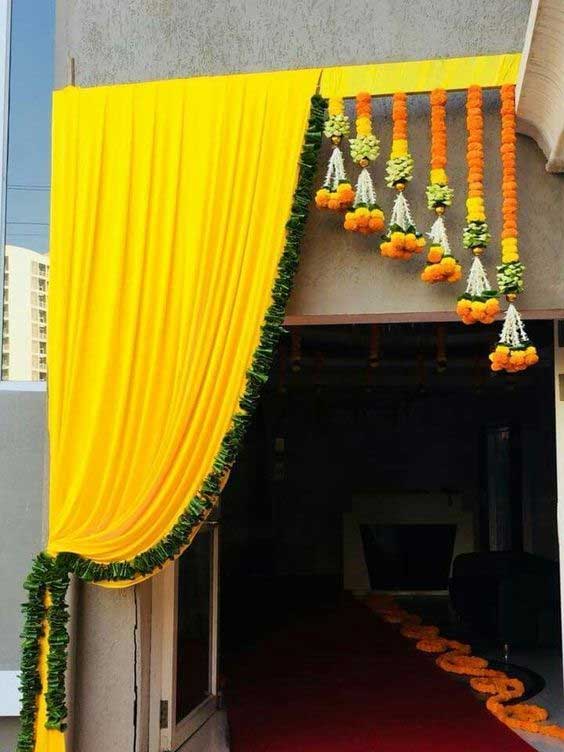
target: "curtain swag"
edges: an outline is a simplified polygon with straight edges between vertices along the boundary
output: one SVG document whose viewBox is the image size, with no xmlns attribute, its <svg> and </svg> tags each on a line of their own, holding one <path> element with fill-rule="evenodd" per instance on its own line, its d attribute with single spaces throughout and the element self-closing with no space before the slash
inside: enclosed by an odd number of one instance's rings
<svg viewBox="0 0 564 752">
<path fill-rule="evenodd" d="M 53 179 L 49 332 L 50 533 L 47 550 L 36 557 L 26 583 L 21 674 L 22 713 L 18 752 L 63 752 L 66 714 L 65 677 L 68 645 L 66 595 L 70 575 L 107 586 L 127 586 L 153 574 L 184 551 L 215 504 L 226 481 L 270 369 L 299 257 L 299 247 L 311 203 L 326 102 L 314 92 L 320 71 L 312 70 L 82 89 L 72 88 L 55 94 L 53 136 Z"/>
</svg>

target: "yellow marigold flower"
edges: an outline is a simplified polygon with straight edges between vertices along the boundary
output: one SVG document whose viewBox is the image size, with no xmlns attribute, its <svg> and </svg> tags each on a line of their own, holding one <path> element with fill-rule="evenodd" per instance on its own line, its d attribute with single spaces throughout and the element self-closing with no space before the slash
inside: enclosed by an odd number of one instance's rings
<svg viewBox="0 0 564 752">
<path fill-rule="evenodd" d="M 446 171 L 442 168 L 435 168 L 430 170 L 430 182 L 433 184 L 437 184 L 446 185 L 448 182 Z"/>
</svg>

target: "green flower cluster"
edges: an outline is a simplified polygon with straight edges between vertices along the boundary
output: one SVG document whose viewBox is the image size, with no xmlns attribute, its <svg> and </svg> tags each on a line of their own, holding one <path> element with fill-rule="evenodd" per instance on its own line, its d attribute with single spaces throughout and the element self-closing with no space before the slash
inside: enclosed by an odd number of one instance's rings
<svg viewBox="0 0 564 752">
<path fill-rule="evenodd" d="M 448 186 L 435 183 L 427 186 L 426 191 L 428 209 L 434 209 L 441 206 L 451 206 L 454 193 L 454 190 Z"/>
<path fill-rule="evenodd" d="M 386 175 L 385 182 L 388 187 L 394 187 L 397 183 L 410 181 L 412 178 L 412 173 L 414 164 L 414 160 L 410 154 L 405 154 L 405 155 L 393 158 L 388 160 L 386 170 Z"/>
<path fill-rule="evenodd" d="M 347 136 L 350 131 L 350 120 L 348 116 L 344 114 L 338 114 L 334 115 L 330 115 L 325 122 L 324 129 L 324 135 L 328 138 L 335 136 Z"/>
<path fill-rule="evenodd" d="M 522 293 L 524 288 L 523 274 L 526 267 L 520 261 L 515 261 L 503 264 L 497 267 L 497 275 L 498 285 L 500 293 L 505 294 L 513 293 L 518 294 Z"/>
<path fill-rule="evenodd" d="M 364 158 L 373 161 L 377 159 L 380 151 L 380 143 L 378 138 L 372 134 L 367 135 L 362 135 L 352 139 L 350 139 L 350 146 L 351 156 L 354 161 L 357 162 Z"/>
<path fill-rule="evenodd" d="M 491 235 L 488 228 L 487 222 L 479 220 L 473 220 L 468 223 L 463 232 L 463 244 L 465 248 L 470 249 L 478 247 L 486 247 L 491 239 Z"/>
</svg>

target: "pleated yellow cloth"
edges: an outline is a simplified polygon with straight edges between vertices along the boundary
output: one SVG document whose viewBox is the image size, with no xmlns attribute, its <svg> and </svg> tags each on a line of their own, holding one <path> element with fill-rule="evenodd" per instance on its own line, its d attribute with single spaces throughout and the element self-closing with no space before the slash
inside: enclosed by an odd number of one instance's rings
<svg viewBox="0 0 564 752">
<path fill-rule="evenodd" d="M 174 535 L 177 545 L 179 520 L 198 499 L 213 470 L 217 477 L 224 438 L 248 395 L 248 371 L 254 364 L 275 284 L 280 284 L 279 268 L 294 195 L 312 94 L 320 77 L 317 70 L 180 80 L 89 89 L 69 88 L 54 95 L 48 358 L 49 376 L 50 487 L 48 556 L 76 554 L 83 563 L 78 575 L 89 580 L 89 564 L 126 563 L 130 568 L 115 574 L 114 587 L 132 584 L 126 572 L 137 572 L 135 557 L 144 556 Z M 39 643 L 38 670 L 44 692 L 36 699 L 34 752 L 64 752 L 64 732 L 44 727 L 49 713 L 45 695 L 50 649 L 48 621 Z M 40 560 L 43 567 L 66 567 L 59 558 Z M 146 559 L 140 574 L 151 574 Z"/>
<path fill-rule="evenodd" d="M 310 102 L 319 72 L 302 71 L 192 79 L 88 89 L 69 88 L 55 94 L 54 114 L 52 223 L 48 342 L 50 462 L 49 553 L 74 552 L 102 563 L 130 559 L 165 537 L 209 471 L 245 386 L 245 375 L 257 344 L 283 246 Z"/>
</svg>

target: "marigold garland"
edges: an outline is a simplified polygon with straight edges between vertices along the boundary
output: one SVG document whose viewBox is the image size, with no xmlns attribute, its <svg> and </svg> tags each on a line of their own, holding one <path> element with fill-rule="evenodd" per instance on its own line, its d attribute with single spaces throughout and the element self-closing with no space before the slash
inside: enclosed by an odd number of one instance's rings
<svg viewBox="0 0 564 752">
<path fill-rule="evenodd" d="M 431 159 L 430 184 L 427 188 L 427 206 L 437 214 L 437 218 L 431 229 L 429 235 L 431 243 L 427 257 L 427 264 L 421 273 L 421 279 L 425 282 L 432 284 L 443 281 L 451 283 L 461 280 L 461 267 L 457 259 L 453 256 L 448 239 L 443 217 L 446 207 L 452 204 L 453 191 L 448 185 L 448 180 L 446 172 L 447 154 L 446 108 L 447 95 L 445 89 L 436 89 L 431 92 L 430 98 L 431 106 Z"/>
<path fill-rule="evenodd" d="M 448 179 L 446 171 L 447 155 L 446 103 L 447 95 L 445 89 L 435 89 L 430 93 L 431 115 L 431 160 L 430 183 L 426 189 L 428 208 L 434 210 L 442 210 L 451 205 L 454 192 L 448 185 Z"/>
<path fill-rule="evenodd" d="M 564 728 L 554 724 L 544 724 L 548 717 L 548 711 L 537 705 L 521 703 L 508 705 L 507 702 L 523 696 L 525 690 L 522 682 L 518 679 L 509 677 L 502 671 L 489 668 L 487 659 L 472 655 L 470 645 L 441 637 L 437 626 L 421 625 L 412 626 L 414 615 L 402 609 L 389 595 L 371 594 L 366 599 L 367 606 L 388 622 L 401 624 L 400 634 L 408 638 L 418 640 L 416 646 L 419 651 L 430 653 L 439 653 L 435 663 L 442 669 L 450 673 L 470 677 L 470 686 L 476 691 L 490 696 L 486 702 L 487 709 L 500 721 L 509 727 L 564 740 Z"/>
<path fill-rule="evenodd" d="M 499 341 L 495 349 L 490 355 L 491 369 L 495 371 L 518 372 L 536 364 L 539 360 L 537 350 L 529 340 L 519 313 L 514 304 L 518 294 L 524 290 L 523 278 L 524 266 L 519 260 L 517 222 L 516 126 L 515 103 L 515 85 L 503 85 L 501 89 L 501 144 L 500 148 L 502 163 L 502 214 L 501 265 L 497 267 L 497 276 L 500 292 L 504 294 L 509 304 Z"/>
<path fill-rule="evenodd" d="M 346 230 L 369 234 L 382 231 L 384 225 L 384 214 L 377 202 L 373 182 L 367 168 L 370 162 L 376 160 L 379 154 L 379 141 L 372 131 L 372 124 L 371 119 L 372 113 L 371 94 L 362 91 L 356 98 L 356 138 L 350 140 L 351 157 L 362 168 L 358 178 L 353 206 L 353 210 L 346 213 L 344 226 Z"/>
<path fill-rule="evenodd" d="M 412 178 L 413 160 L 408 150 L 407 127 L 407 97 L 405 93 L 400 92 L 393 95 L 392 111 L 393 129 L 391 154 L 387 164 L 386 175 L 386 184 L 396 189 L 397 193 L 392 212 L 387 234 L 383 237 L 380 247 L 381 255 L 387 257 L 408 260 L 416 253 L 420 253 L 425 245 L 425 240 L 420 232 L 415 227 L 404 193 L 405 186 Z"/>
<path fill-rule="evenodd" d="M 315 201 L 318 208 L 326 208 L 333 211 L 339 211 L 349 208 L 354 201 L 355 193 L 350 182 L 347 178 L 345 170 L 342 152 L 340 146 L 343 137 L 347 136 L 350 131 L 350 121 L 344 110 L 343 98 L 338 97 L 329 99 L 328 116 L 324 126 L 324 135 L 334 144 L 323 186 L 316 194 Z"/>
<path fill-rule="evenodd" d="M 458 298 L 456 310 L 462 321 L 468 325 L 478 323 L 491 324 L 500 311 L 497 291 L 492 289 L 480 257 L 485 251 L 491 237 L 487 226 L 483 194 L 483 184 L 484 170 L 482 92 L 481 86 L 469 86 L 466 105 L 468 186 L 467 207 L 467 222 L 463 234 L 463 245 L 472 252 L 474 257 L 469 274 L 465 293 Z"/>
</svg>

